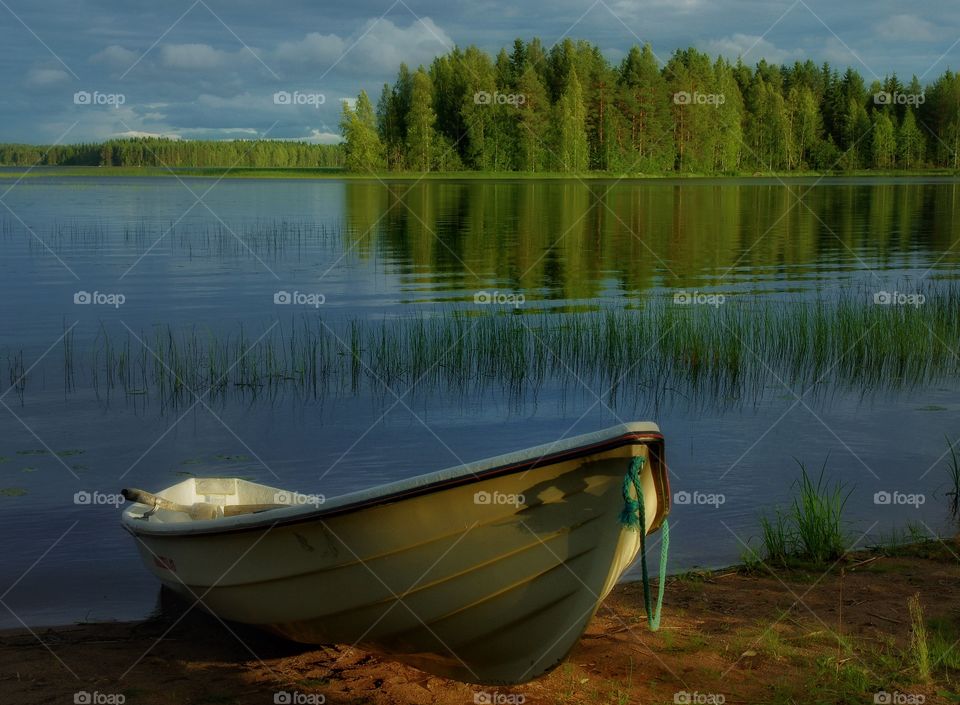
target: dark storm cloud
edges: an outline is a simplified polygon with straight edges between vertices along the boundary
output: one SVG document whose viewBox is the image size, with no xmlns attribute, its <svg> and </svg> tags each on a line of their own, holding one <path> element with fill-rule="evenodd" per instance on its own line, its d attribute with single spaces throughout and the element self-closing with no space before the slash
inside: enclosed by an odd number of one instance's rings
<svg viewBox="0 0 960 705">
<path fill-rule="evenodd" d="M 565 35 L 597 43 L 612 61 L 620 58 L 633 42 L 648 41 L 663 61 L 678 47 L 695 46 L 712 54 L 778 62 L 810 59 L 856 68 L 868 80 L 894 72 L 906 78 L 915 73 L 929 81 L 949 66 L 957 66 L 960 7 L 924 0 L 916 2 L 837 3 L 824 0 L 769 2 L 686 0 L 558 0 L 549 4 L 506 2 L 442 2 L 438 0 L 355 0 L 331 3 L 189 0 L 179 3 L 137 3 L 102 0 L 82 2 L 9 0 L 0 9 L 0 67 L 6 87 L 0 100 L 1 141 L 74 141 L 140 133 L 219 138 L 268 136 L 326 141 L 335 139 L 340 101 L 364 88 L 375 97 L 383 81 L 392 81 L 399 62 L 422 64 L 453 46 L 473 43 L 491 51 L 510 45 L 515 37 L 540 36 L 548 46 Z"/>
</svg>

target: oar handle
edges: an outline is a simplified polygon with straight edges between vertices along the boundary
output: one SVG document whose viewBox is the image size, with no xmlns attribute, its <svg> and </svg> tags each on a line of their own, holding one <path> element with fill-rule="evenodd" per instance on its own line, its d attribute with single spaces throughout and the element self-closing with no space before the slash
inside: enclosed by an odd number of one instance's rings
<svg viewBox="0 0 960 705">
<path fill-rule="evenodd" d="M 159 496 L 144 490 L 136 488 L 124 488 L 121 492 L 122 496 L 129 501 L 168 510 L 189 513 L 191 508 L 187 506 L 172 502 Z"/>
</svg>

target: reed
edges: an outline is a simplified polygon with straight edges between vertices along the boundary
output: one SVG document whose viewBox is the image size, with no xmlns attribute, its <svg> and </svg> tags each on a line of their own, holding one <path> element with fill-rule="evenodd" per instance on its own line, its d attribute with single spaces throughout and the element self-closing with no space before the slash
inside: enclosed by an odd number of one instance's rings
<svg viewBox="0 0 960 705">
<path fill-rule="evenodd" d="M 770 394 L 828 394 L 845 390 L 871 392 L 940 383 L 960 377 L 960 361 L 946 342 L 960 340 L 960 286 L 950 285 L 926 293 L 926 304 L 916 307 L 875 305 L 866 292 L 846 292 L 828 300 L 789 302 L 759 297 L 734 301 L 718 307 L 673 305 L 672 301 L 653 297 L 636 308 L 611 308 L 575 313 L 534 312 L 521 314 L 493 309 L 441 308 L 425 314 L 380 320 L 338 319 L 306 314 L 276 327 L 263 337 L 242 327 L 233 330 L 155 326 L 150 333 L 102 330 L 80 353 L 72 338 L 64 347 L 65 377 L 69 387 L 86 378 L 98 391 L 155 392 L 172 401 L 196 393 L 222 394 L 230 390 L 253 393 L 292 389 L 318 397 L 331 393 L 371 393 L 388 395 L 412 388 L 418 393 L 473 394 L 494 388 L 515 397 L 545 388 L 590 390 L 608 403 L 655 409 L 678 400 L 693 405 L 750 405 Z"/>
</svg>

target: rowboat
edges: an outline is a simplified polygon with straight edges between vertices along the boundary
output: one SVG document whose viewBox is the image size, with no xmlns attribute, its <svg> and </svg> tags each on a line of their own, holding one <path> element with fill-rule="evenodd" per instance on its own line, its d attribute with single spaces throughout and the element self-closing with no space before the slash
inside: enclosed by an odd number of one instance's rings
<svg viewBox="0 0 960 705">
<path fill-rule="evenodd" d="M 644 538 L 662 525 L 669 510 L 669 487 L 661 432 L 654 423 L 630 423 L 332 498 L 295 493 L 235 478 L 191 478 L 152 495 L 137 490 L 127 495 L 137 500 L 123 511 L 122 526 L 134 536 L 145 566 L 167 587 L 220 618 L 257 626 L 298 642 L 353 645 L 406 663 L 427 672 L 472 683 L 515 684 L 528 681 L 560 665 L 581 635 L 600 603 L 637 556 Z"/>
</svg>

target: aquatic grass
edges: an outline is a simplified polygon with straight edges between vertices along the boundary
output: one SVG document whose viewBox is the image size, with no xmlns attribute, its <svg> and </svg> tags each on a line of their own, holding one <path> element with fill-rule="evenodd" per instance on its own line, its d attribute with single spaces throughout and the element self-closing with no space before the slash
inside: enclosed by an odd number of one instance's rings
<svg viewBox="0 0 960 705">
<path fill-rule="evenodd" d="M 484 307 L 436 308 L 418 314 L 382 319 L 338 318 L 309 313 L 262 330 L 157 326 L 148 331 L 109 331 L 105 324 L 80 352 L 71 332 L 63 347 L 64 384 L 68 392 L 84 380 L 100 393 L 154 394 L 173 404 L 196 394 L 271 393 L 289 389 L 314 397 L 369 392 L 388 396 L 413 387 L 417 393 L 474 394 L 494 389 L 519 398 L 544 388 L 589 389 L 609 403 L 654 408 L 680 400 L 691 405 L 751 405 L 771 394 L 830 394 L 844 390 L 873 391 L 913 388 L 960 378 L 960 362 L 942 342 L 960 339 L 960 284 L 926 289 L 926 303 L 920 307 L 875 305 L 869 292 L 855 290 L 811 301 L 789 301 L 760 297 L 737 298 L 721 306 L 676 305 L 669 299 L 650 297 L 637 306 L 558 314 L 543 310 L 523 313 Z M 23 366 L 23 354 L 8 353 L 8 383 L 24 391 L 29 383 L 16 374 Z"/>
</svg>

